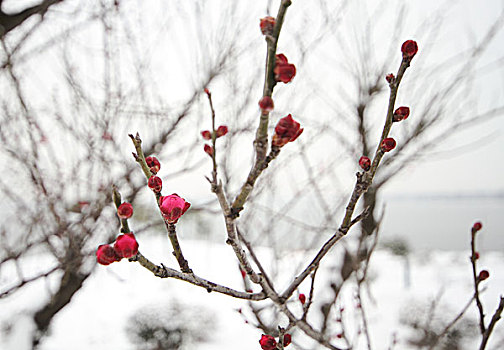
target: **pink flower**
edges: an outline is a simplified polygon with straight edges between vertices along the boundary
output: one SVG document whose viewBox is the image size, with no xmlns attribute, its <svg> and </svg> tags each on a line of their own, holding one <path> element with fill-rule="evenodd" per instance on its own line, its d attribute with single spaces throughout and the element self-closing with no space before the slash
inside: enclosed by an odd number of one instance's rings
<svg viewBox="0 0 504 350">
<path fill-rule="evenodd" d="M 162 179 L 157 176 L 154 175 L 150 177 L 148 181 L 148 186 L 153 192 L 157 193 L 161 192 L 162 188 Z"/>
<path fill-rule="evenodd" d="M 418 51 L 418 46 L 416 42 L 412 40 L 406 40 L 402 45 L 401 49 L 403 56 L 404 59 L 407 59 L 411 60 L 415 55 Z"/>
<path fill-rule="evenodd" d="M 291 335 L 287 333 L 287 334 L 284 335 L 283 342 L 284 347 L 288 346 L 289 344 L 290 346 L 291 340 Z"/>
<path fill-rule="evenodd" d="M 364 171 L 368 171 L 369 170 L 371 166 L 371 162 L 370 158 L 366 157 L 367 156 L 362 156 L 359 160 L 359 165 Z"/>
<path fill-rule="evenodd" d="M 211 158 L 213 155 L 213 147 L 207 144 L 205 144 L 204 147 L 204 152 L 206 152 Z"/>
<path fill-rule="evenodd" d="M 202 137 L 206 140 L 211 140 L 212 136 L 211 138 L 211 132 L 207 130 L 205 130 L 201 132 Z"/>
<path fill-rule="evenodd" d="M 304 305 L 306 301 L 306 297 L 305 294 L 301 293 L 298 298 L 302 305 Z"/>
<path fill-rule="evenodd" d="M 165 220 L 169 223 L 176 223 L 179 218 L 185 213 L 190 206 L 190 203 L 186 202 L 185 200 L 174 193 L 174 194 L 167 196 L 161 196 L 159 200 L 160 208 L 162 214 Z"/>
<path fill-rule="evenodd" d="M 138 249 L 139 245 L 133 233 L 125 233 L 125 234 L 118 236 L 114 245 L 114 249 L 116 253 L 119 257 L 125 258 L 129 258 L 134 256 L 138 253 Z"/>
<path fill-rule="evenodd" d="M 269 335 L 264 335 L 264 333 L 259 341 L 259 342 L 263 350 L 272 350 L 276 349 L 276 345 L 277 345 L 275 338 Z"/>
<path fill-rule="evenodd" d="M 289 83 L 293 79 L 296 74 L 296 70 L 295 65 L 288 63 L 286 56 L 282 54 L 278 54 L 276 57 L 276 61 L 274 70 L 275 78 L 277 82 Z"/>
<path fill-rule="evenodd" d="M 274 108 L 274 104 L 272 98 L 269 96 L 263 96 L 259 102 L 259 105 L 262 111 L 269 112 L 273 110 Z"/>
<path fill-rule="evenodd" d="M 393 122 L 398 122 L 407 119 L 409 115 L 410 111 L 409 107 L 402 106 L 398 108 L 397 108 L 394 113 L 393 116 Z"/>
<path fill-rule="evenodd" d="M 388 152 L 392 150 L 396 147 L 396 141 L 392 138 L 387 138 L 383 140 L 381 144 L 381 148 L 384 152 Z"/>
<path fill-rule="evenodd" d="M 263 35 L 271 35 L 273 32 L 276 21 L 274 17 L 268 16 L 266 17 L 261 19 L 260 22 L 260 28 Z"/>
<path fill-rule="evenodd" d="M 300 128 L 300 124 L 294 120 L 290 113 L 289 115 L 279 120 L 275 128 L 275 133 L 273 136 L 272 142 L 273 146 L 281 147 L 288 143 L 296 140 L 303 131 L 305 129 Z"/>
<path fill-rule="evenodd" d="M 116 261 L 120 261 L 121 257 L 117 255 L 113 247 L 107 244 L 104 244 L 99 246 L 96 252 L 97 262 L 100 264 L 104 265 L 108 265 Z"/>
<path fill-rule="evenodd" d="M 220 125 L 216 131 L 216 137 L 218 138 L 227 134 L 228 132 L 228 127 L 224 125 Z"/>
<path fill-rule="evenodd" d="M 117 214 L 120 219 L 127 219 L 131 217 L 133 213 L 133 208 L 131 204 L 126 202 L 123 202 L 117 209 Z"/>
<path fill-rule="evenodd" d="M 478 279 L 479 281 L 483 281 L 489 278 L 489 272 L 487 270 L 483 270 L 479 272 Z"/>
<path fill-rule="evenodd" d="M 153 174 L 157 174 L 157 173 L 160 169 L 160 163 L 156 157 L 150 156 L 151 157 L 146 157 L 145 160 L 147 165 L 150 169 L 150 170 Z"/>
</svg>

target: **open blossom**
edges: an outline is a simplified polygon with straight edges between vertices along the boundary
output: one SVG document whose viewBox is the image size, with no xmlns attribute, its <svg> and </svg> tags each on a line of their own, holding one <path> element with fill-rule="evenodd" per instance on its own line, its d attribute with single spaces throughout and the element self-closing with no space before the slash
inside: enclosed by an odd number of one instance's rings
<svg viewBox="0 0 504 350">
<path fill-rule="evenodd" d="M 153 174 L 157 174 L 157 173 L 160 169 L 160 163 L 156 157 L 149 156 L 151 157 L 146 157 L 145 160 L 147 165 L 150 169 L 150 170 Z"/>
<path fill-rule="evenodd" d="M 153 192 L 157 193 L 161 192 L 162 188 L 162 179 L 157 176 L 154 175 L 150 177 L 148 181 L 148 186 Z"/>
<path fill-rule="evenodd" d="M 133 213 L 133 208 L 131 204 L 126 202 L 123 202 L 117 209 L 117 214 L 120 219 L 127 219 L 131 217 Z"/>
<path fill-rule="evenodd" d="M 263 35 L 271 35 L 273 32 L 276 21 L 274 17 L 268 16 L 261 19 L 260 20 L 260 28 Z"/>
<path fill-rule="evenodd" d="M 261 346 L 261 349 L 266 350 L 272 350 L 276 349 L 276 345 L 277 345 L 276 341 L 274 337 L 269 335 L 264 335 L 264 333 L 259 341 L 259 342 Z"/>
<path fill-rule="evenodd" d="M 293 79 L 296 74 L 296 69 L 294 64 L 289 63 L 285 55 L 281 54 L 276 54 L 276 61 L 274 70 L 275 78 L 277 82 L 289 83 Z"/>
<path fill-rule="evenodd" d="M 407 119 L 409 115 L 410 111 L 409 107 L 401 106 L 394 111 L 393 118 L 393 122 L 398 122 Z"/>
<path fill-rule="evenodd" d="M 116 261 L 120 261 L 121 257 L 117 255 L 117 254 L 113 247 L 107 244 L 104 244 L 99 246 L 96 252 L 97 262 L 100 264 L 104 265 L 108 265 Z"/>
<path fill-rule="evenodd" d="M 259 107 L 260 107 L 262 111 L 269 112 L 273 110 L 274 109 L 274 105 L 273 100 L 270 96 L 263 96 L 259 102 Z"/>
<path fill-rule="evenodd" d="M 303 131 L 305 129 L 300 128 L 300 124 L 294 120 L 290 113 L 289 115 L 279 120 L 275 128 L 275 133 L 273 136 L 272 142 L 273 146 L 281 147 L 288 143 L 296 140 Z"/>
<path fill-rule="evenodd" d="M 388 152 L 392 150 L 396 147 L 396 141 L 392 138 L 385 138 L 382 142 L 381 144 L 381 148 L 384 152 Z"/>
<path fill-rule="evenodd" d="M 416 42 L 412 40 L 407 40 L 402 44 L 401 51 L 403 55 L 403 58 L 411 60 L 415 55 L 418 51 L 418 46 Z"/>
<path fill-rule="evenodd" d="M 114 249 L 117 255 L 122 258 L 129 258 L 134 256 L 138 253 L 138 249 L 139 245 L 133 233 L 125 233 L 125 234 L 118 236 L 114 245 Z"/>
<path fill-rule="evenodd" d="M 162 214 L 165 220 L 169 223 L 176 223 L 181 216 L 185 213 L 190 206 L 190 203 L 186 202 L 185 200 L 174 193 L 174 194 L 167 196 L 161 196 L 159 200 L 160 208 Z"/>
</svg>

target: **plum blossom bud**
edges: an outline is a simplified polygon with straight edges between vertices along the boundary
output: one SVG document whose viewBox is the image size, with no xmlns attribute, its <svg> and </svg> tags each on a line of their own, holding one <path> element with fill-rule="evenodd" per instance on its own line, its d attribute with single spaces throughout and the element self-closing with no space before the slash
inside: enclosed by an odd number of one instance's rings
<svg viewBox="0 0 504 350">
<path fill-rule="evenodd" d="M 382 141 L 381 145 L 381 149 L 384 151 L 382 152 L 388 152 L 392 150 L 396 147 L 396 141 L 392 138 L 386 138 Z"/>
<path fill-rule="evenodd" d="M 148 181 L 148 186 L 153 192 L 157 193 L 161 192 L 162 188 L 162 179 L 157 176 L 153 175 L 155 176 L 151 176 Z"/>
<path fill-rule="evenodd" d="M 147 165 L 150 169 L 150 170 L 153 174 L 157 174 L 157 173 L 160 169 L 160 163 L 156 157 L 152 157 L 152 156 L 150 157 L 146 157 L 145 160 Z"/>
<path fill-rule="evenodd" d="M 300 124 L 294 120 L 290 113 L 289 115 L 279 120 L 275 128 L 275 133 L 272 140 L 272 145 L 278 147 L 282 147 L 289 142 L 295 141 L 303 131 L 305 129 L 300 128 Z"/>
<path fill-rule="evenodd" d="M 298 297 L 301 304 L 304 305 L 306 301 L 306 297 L 305 294 L 302 293 L 298 295 L 300 296 Z"/>
<path fill-rule="evenodd" d="M 274 108 L 274 104 L 272 98 L 269 96 L 263 96 L 259 102 L 259 106 L 263 112 L 269 112 L 273 110 Z"/>
<path fill-rule="evenodd" d="M 220 125 L 216 131 L 216 137 L 218 138 L 227 134 L 228 132 L 228 127 L 224 125 Z"/>
<path fill-rule="evenodd" d="M 474 260 L 478 260 L 480 256 L 479 252 L 474 252 Z"/>
<path fill-rule="evenodd" d="M 479 281 L 483 281 L 489 278 L 489 272 L 487 270 L 483 270 L 479 272 L 478 279 Z"/>
<path fill-rule="evenodd" d="M 209 97 L 211 94 L 208 88 L 204 88 L 204 91 Z"/>
<path fill-rule="evenodd" d="M 418 51 L 418 46 L 416 42 L 412 40 L 407 40 L 402 44 L 401 51 L 403 55 L 403 59 L 407 59 L 411 60 L 415 55 Z"/>
<path fill-rule="evenodd" d="M 167 196 L 161 196 L 159 200 L 160 209 L 163 216 L 165 220 L 169 223 L 177 223 L 178 219 L 185 213 L 190 206 L 190 203 L 186 202 L 185 200 L 174 193 L 174 194 Z"/>
<path fill-rule="evenodd" d="M 134 256 L 138 253 L 138 249 L 139 245 L 133 233 L 127 233 L 118 236 L 114 245 L 114 249 L 117 255 L 122 258 L 129 258 Z"/>
<path fill-rule="evenodd" d="M 117 209 L 117 214 L 120 219 L 127 219 L 131 217 L 133 213 L 133 209 L 132 204 L 125 202 L 124 201 Z"/>
<path fill-rule="evenodd" d="M 478 221 L 479 222 L 474 223 L 473 227 L 472 228 L 472 232 L 475 233 L 482 229 L 482 223 Z"/>
<path fill-rule="evenodd" d="M 99 246 L 96 252 L 97 262 L 100 264 L 104 265 L 108 265 L 116 261 L 120 261 L 121 257 L 117 255 L 113 247 L 107 244 L 104 244 Z"/>
<path fill-rule="evenodd" d="M 211 158 L 213 155 L 213 147 L 207 144 L 205 144 L 204 146 L 204 150 Z"/>
<path fill-rule="evenodd" d="M 386 81 L 390 84 L 394 82 L 395 82 L 395 78 L 394 74 L 390 73 L 391 74 L 386 75 L 385 80 L 386 78 Z"/>
<path fill-rule="evenodd" d="M 283 345 L 286 346 L 290 345 L 291 343 L 291 335 L 287 333 L 287 334 L 284 335 L 283 341 Z"/>
<path fill-rule="evenodd" d="M 266 350 L 275 350 L 277 345 L 276 341 L 274 337 L 269 335 L 264 335 L 264 333 L 259 341 L 259 342 L 261 346 L 261 349 Z"/>
<path fill-rule="evenodd" d="M 364 171 L 368 171 L 369 170 L 371 166 L 371 162 L 370 158 L 366 157 L 367 156 L 362 156 L 359 160 L 359 165 Z"/>
<path fill-rule="evenodd" d="M 393 122 L 398 122 L 407 119 L 409 115 L 410 111 L 409 107 L 402 106 L 398 108 L 397 108 L 394 113 L 393 116 Z"/>
<path fill-rule="evenodd" d="M 274 17 L 268 16 L 266 17 L 261 19 L 260 22 L 260 28 L 263 35 L 272 35 L 276 21 Z"/>
<path fill-rule="evenodd" d="M 201 133 L 202 137 L 206 140 L 211 140 L 212 136 L 211 137 L 211 132 L 207 130 L 203 130 L 205 131 L 201 131 Z"/>
<path fill-rule="evenodd" d="M 296 74 L 296 70 L 295 65 L 289 63 L 285 55 L 281 54 L 276 54 L 276 61 L 274 70 L 275 78 L 277 82 L 289 83 L 293 79 Z"/>
</svg>

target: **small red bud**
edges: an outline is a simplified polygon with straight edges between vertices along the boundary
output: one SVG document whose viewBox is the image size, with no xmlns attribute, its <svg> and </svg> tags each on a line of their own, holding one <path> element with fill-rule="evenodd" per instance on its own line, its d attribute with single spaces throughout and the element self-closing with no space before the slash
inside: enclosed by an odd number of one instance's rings
<svg viewBox="0 0 504 350">
<path fill-rule="evenodd" d="M 390 73 L 391 74 L 386 75 L 385 80 L 386 78 L 386 81 L 390 84 L 394 82 L 395 82 L 395 78 L 394 74 Z"/>
<path fill-rule="evenodd" d="M 204 91 L 209 97 L 211 94 L 208 88 L 204 88 Z"/>
<path fill-rule="evenodd" d="M 227 134 L 228 132 L 228 127 L 224 125 L 220 125 L 216 131 L 216 137 L 218 138 Z"/>
<path fill-rule="evenodd" d="M 474 224 L 472 228 L 472 232 L 475 233 L 482 229 L 482 224 L 481 222 L 478 222 L 474 223 Z"/>
<path fill-rule="evenodd" d="M 371 165 L 371 161 L 368 157 L 364 156 L 362 156 L 359 160 L 359 164 L 361 168 L 365 171 L 368 171 L 370 169 Z"/>
<path fill-rule="evenodd" d="M 139 245 L 133 233 L 125 233 L 125 234 L 118 236 L 114 245 L 114 249 L 116 253 L 119 257 L 125 258 L 129 258 L 134 256 L 138 253 L 138 249 Z"/>
<path fill-rule="evenodd" d="M 162 188 L 162 179 L 157 176 L 154 175 L 150 177 L 148 181 L 148 186 L 153 192 L 157 193 L 161 192 Z"/>
<path fill-rule="evenodd" d="M 211 132 L 207 130 L 203 130 L 205 131 L 201 131 L 201 133 L 202 137 L 206 140 L 211 140 L 212 136 L 211 138 Z"/>
<path fill-rule="evenodd" d="M 204 150 L 208 155 L 212 157 L 213 155 L 213 147 L 207 144 L 204 145 Z"/>
<path fill-rule="evenodd" d="M 275 350 L 277 344 L 275 338 L 269 335 L 264 335 L 264 333 L 259 341 L 259 342 L 261 346 L 261 349 L 266 350 Z"/>
<path fill-rule="evenodd" d="M 343 337 L 343 334 L 341 333 L 339 333 L 335 336 L 340 339 Z"/>
<path fill-rule="evenodd" d="M 477 260 L 478 260 L 480 256 L 479 252 L 474 252 L 474 259 Z"/>
<path fill-rule="evenodd" d="M 117 209 L 117 214 L 120 219 L 127 219 L 131 217 L 133 213 L 133 208 L 131 204 L 126 202 L 123 202 Z"/>
<path fill-rule="evenodd" d="M 295 141 L 303 131 L 305 129 L 300 128 L 300 124 L 294 120 L 290 113 L 289 115 L 279 120 L 275 128 L 275 133 L 272 139 L 272 146 L 282 147 L 289 142 Z"/>
<path fill-rule="evenodd" d="M 150 170 L 153 174 L 157 174 L 157 173 L 160 169 L 160 163 L 156 157 L 150 156 L 151 157 L 146 157 L 145 160 L 147 165 L 150 169 Z"/>
<path fill-rule="evenodd" d="M 393 122 L 398 122 L 407 119 L 409 115 L 410 111 L 411 110 L 407 107 L 403 106 L 396 109 L 393 115 Z"/>
<path fill-rule="evenodd" d="M 99 246 L 96 252 L 97 262 L 100 264 L 104 265 L 108 265 L 116 261 L 120 261 L 121 257 L 117 255 L 113 247 L 107 244 L 104 244 Z"/>
<path fill-rule="evenodd" d="M 180 197 L 175 193 L 168 196 L 161 196 L 159 199 L 159 207 L 162 214 L 167 223 L 177 223 L 178 219 L 189 209 L 190 203 L 185 201 L 185 199 Z"/>
<path fill-rule="evenodd" d="M 287 333 L 288 334 L 284 334 L 283 343 L 283 344 L 285 347 L 291 344 L 292 339 L 291 335 Z"/>
<path fill-rule="evenodd" d="M 302 305 L 304 305 L 306 301 L 306 297 L 305 294 L 301 293 L 298 298 Z"/>
<path fill-rule="evenodd" d="M 263 112 L 269 112 L 274 109 L 274 104 L 272 98 L 269 96 L 263 96 L 259 102 L 259 106 Z"/>
<path fill-rule="evenodd" d="M 246 289 L 246 292 L 249 293 L 253 293 L 253 290 L 251 289 Z"/>
<path fill-rule="evenodd" d="M 273 32 L 276 21 L 275 18 L 271 17 L 272 16 L 268 16 L 266 17 L 261 19 L 260 22 L 260 28 L 263 35 L 271 35 Z"/>
<path fill-rule="evenodd" d="M 401 50 L 404 59 L 408 59 L 411 60 L 415 55 L 418 51 L 418 46 L 416 42 L 412 40 L 406 40 L 402 45 Z"/>
<path fill-rule="evenodd" d="M 382 151 L 387 152 L 391 151 L 392 150 L 396 147 L 396 141 L 392 138 L 386 138 L 382 141 L 381 146 Z"/>
<path fill-rule="evenodd" d="M 489 272 L 487 270 L 483 270 L 479 272 L 478 279 L 479 281 L 483 281 L 489 278 Z"/>
</svg>

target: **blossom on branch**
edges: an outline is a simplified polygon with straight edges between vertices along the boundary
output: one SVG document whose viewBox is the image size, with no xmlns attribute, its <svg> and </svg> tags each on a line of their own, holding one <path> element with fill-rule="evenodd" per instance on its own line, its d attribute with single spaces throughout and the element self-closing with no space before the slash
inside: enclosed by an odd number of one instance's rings
<svg viewBox="0 0 504 350">
<path fill-rule="evenodd" d="M 133 233 L 125 233 L 125 234 L 118 236 L 114 245 L 114 249 L 117 255 L 122 258 L 129 258 L 134 256 L 138 253 L 138 249 L 139 245 Z"/>
<path fill-rule="evenodd" d="M 104 244 L 99 246 L 96 252 L 96 254 L 97 262 L 102 265 L 108 265 L 114 262 L 122 260 L 121 259 L 121 257 L 117 255 L 117 254 L 113 247 L 107 244 Z"/>
<path fill-rule="evenodd" d="M 261 346 L 261 349 L 266 350 L 272 350 L 276 349 L 276 345 L 277 345 L 276 341 L 274 337 L 269 335 L 264 335 L 264 333 L 259 341 L 259 342 Z"/>
<path fill-rule="evenodd" d="M 371 166 L 371 162 L 370 158 L 366 156 L 362 156 L 359 160 L 359 165 L 364 171 L 368 171 L 369 170 Z"/>
<path fill-rule="evenodd" d="M 213 155 L 213 147 L 207 144 L 205 144 L 204 147 L 204 152 L 208 154 L 211 158 Z"/>
<path fill-rule="evenodd" d="M 211 140 L 211 132 L 208 130 L 203 130 L 205 131 L 201 131 L 201 133 L 202 137 L 206 140 Z"/>
<path fill-rule="evenodd" d="M 418 51 L 418 46 L 416 42 L 412 40 L 407 40 L 402 44 L 401 51 L 403 55 L 403 59 L 406 59 L 411 60 L 415 55 Z"/>
<path fill-rule="evenodd" d="M 381 146 L 381 148 L 383 152 L 388 152 L 392 150 L 396 147 L 396 141 L 392 138 L 386 138 L 382 141 Z"/>
<path fill-rule="evenodd" d="M 288 63 L 288 60 L 285 55 L 281 54 L 276 54 L 276 61 L 274 70 L 275 78 L 277 82 L 289 83 L 293 79 L 296 74 L 296 68 L 294 64 Z"/>
<path fill-rule="evenodd" d="M 393 116 L 393 122 L 398 122 L 407 119 L 409 115 L 410 111 L 409 107 L 402 106 L 398 108 L 397 108 L 394 113 Z"/>
<path fill-rule="evenodd" d="M 276 22 L 275 18 L 270 16 L 268 16 L 261 19 L 260 20 L 260 28 L 263 35 L 272 35 Z"/>
<path fill-rule="evenodd" d="M 177 223 L 178 219 L 185 213 L 190 206 L 190 203 L 186 202 L 183 198 L 174 193 L 174 194 L 167 196 L 161 196 L 159 200 L 160 209 L 163 216 L 165 220 L 169 223 Z"/>
<path fill-rule="evenodd" d="M 156 157 L 150 156 L 151 157 L 146 157 L 145 160 L 147 165 L 150 169 L 150 170 L 153 174 L 157 174 L 157 173 L 160 169 L 160 163 Z"/>
<path fill-rule="evenodd" d="M 216 138 L 218 138 L 227 134 L 228 132 L 228 127 L 224 125 L 220 125 L 216 131 Z"/>
<path fill-rule="evenodd" d="M 479 272 L 478 279 L 479 281 L 483 281 L 489 278 L 489 272 L 487 270 L 483 270 Z"/>
<path fill-rule="evenodd" d="M 157 176 L 153 175 L 155 176 L 151 176 L 148 181 L 148 186 L 153 192 L 157 193 L 161 192 L 162 188 L 162 179 Z"/>
<path fill-rule="evenodd" d="M 120 219 L 127 219 L 131 217 L 133 213 L 133 209 L 132 204 L 125 202 L 124 201 L 117 209 L 117 214 Z"/>
<path fill-rule="evenodd" d="M 275 128 L 275 133 L 272 140 L 272 145 L 277 147 L 281 147 L 288 143 L 296 140 L 303 131 L 305 129 L 300 128 L 300 124 L 294 120 L 290 113 L 289 115 L 279 120 Z"/>
</svg>

